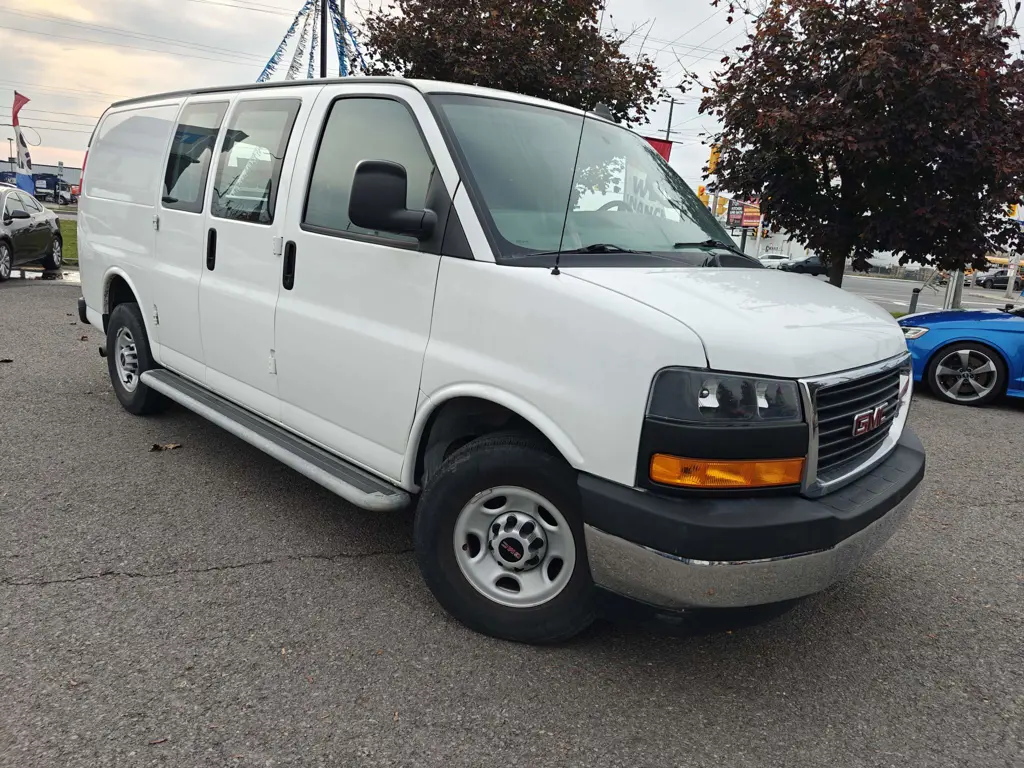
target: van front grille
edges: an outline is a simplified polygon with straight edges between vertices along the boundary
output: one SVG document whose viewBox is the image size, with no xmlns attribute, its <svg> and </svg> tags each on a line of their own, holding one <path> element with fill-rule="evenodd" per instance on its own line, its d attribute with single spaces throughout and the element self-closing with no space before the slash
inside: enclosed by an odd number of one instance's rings
<svg viewBox="0 0 1024 768">
<path fill-rule="evenodd" d="M 887 437 L 899 408 L 901 381 L 901 368 L 897 367 L 850 381 L 822 388 L 816 391 L 815 404 L 818 423 L 818 475 L 836 468 L 855 464 L 858 459 L 866 459 Z"/>
</svg>

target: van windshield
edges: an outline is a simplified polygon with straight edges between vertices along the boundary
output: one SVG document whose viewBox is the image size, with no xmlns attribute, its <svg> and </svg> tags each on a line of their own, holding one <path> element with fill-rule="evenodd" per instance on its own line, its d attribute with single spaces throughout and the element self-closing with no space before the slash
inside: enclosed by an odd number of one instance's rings
<svg viewBox="0 0 1024 768">
<path fill-rule="evenodd" d="M 560 252 L 562 265 L 625 265 L 656 262 L 664 266 L 698 266 L 708 263 L 707 243 L 714 240 L 735 249 L 732 240 L 681 178 L 644 138 L 602 119 L 529 104 L 484 97 L 443 94 L 432 97 L 469 177 L 466 181 L 491 232 L 499 260 L 518 263 L 547 264 Z M 737 257 L 730 266 L 762 266 L 754 260 Z"/>
</svg>

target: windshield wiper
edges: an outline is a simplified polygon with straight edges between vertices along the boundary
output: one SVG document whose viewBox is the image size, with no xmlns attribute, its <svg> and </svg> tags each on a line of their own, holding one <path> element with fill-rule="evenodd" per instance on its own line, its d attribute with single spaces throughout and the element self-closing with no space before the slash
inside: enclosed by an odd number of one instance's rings
<svg viewBox="0 0 1024 768">
<path fill-rule="evenodd" d="M 527 254 L 530 257 L 534 257 L 554 255 L 556 257 L 554 266 L 551 273 L 555 275 L 560 274 L 559 269 L 560 256 L 564 254 L 576 255 L 581 254 L 615 254 L 619 253 L 630 254 L 650 254 L 650 251 L 636 250 L 625 248 L 614 244 L 604 243 L 596 243 L 578 248 L 533 253 Z"/>
<path fill-rule="evenodd" d="M 709 239 L 704 241 L 692 243 L 680 242 L 673 244 L 673 249 L 700 248 L 714 248 L 723 249 L 748 258 L 753 258 L 746 254 L 738 248 L 723 241 L 715 239 Z"/>
</svg>

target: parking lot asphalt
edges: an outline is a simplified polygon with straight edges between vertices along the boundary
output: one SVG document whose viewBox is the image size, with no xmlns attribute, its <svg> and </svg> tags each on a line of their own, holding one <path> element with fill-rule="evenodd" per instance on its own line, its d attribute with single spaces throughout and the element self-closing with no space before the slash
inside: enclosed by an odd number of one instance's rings
<svg viewBox="0 0 1024 768">
<path fill-rule="evenodd" d="M 0 287 L 0 360 L 0 455 L 0 766 L 486 766 L 942 766 L 1021 766 L 1024 758 L 1024 527 L 1020 469 L 1024 455 L 1024 406 L 1005 403 L 985 410 L 952 407 L 919 393 L 910 418 L 928 451 L 929 472 L 914 515 L 881 552 L 848 581 L 766 622 L 714 632 L 702 617 L 672 625 L 604 621 L 573 643 L 551 648 L 524 647 L 475 635 L 444 614 L 423 585 L 410 552 L 411 515 L 362 512 L 182 408 L 151 418 L 132 417 L 118 406 L 97 349 L 102 334 L 74 317 L 77 286 L 15 280 Z M 151 446 L 173 444 L 179 449 L 151 452 Z"/>
</svg>

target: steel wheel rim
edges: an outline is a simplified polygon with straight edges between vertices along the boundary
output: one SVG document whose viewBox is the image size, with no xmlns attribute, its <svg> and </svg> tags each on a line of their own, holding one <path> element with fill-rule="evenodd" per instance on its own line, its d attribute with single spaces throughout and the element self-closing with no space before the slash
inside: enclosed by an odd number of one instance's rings
<svg viewBox="0 0 1024 768">
<path fill-rule="evenodd" d="M 52 259 L 56 268 L 59 268 L 62 264 L 62 248 L 60 240 L 54 240 L 52 251 Z"/>
<path fill-rule="evenodd" d="M 5 244 L 4 246 L 0 246 L 0 277 L 7 278 L 9 277 L 12 270 L 12 262 L 10 250 Z"/>
<path fill-rule="evenodd" d="M 130 393 L 135 391 L 139 382 L 138 350 L 131 332 L 128 328 L 122 327 L 119 331 L 115 340 L 114 359 L 118 377 L 122 386 Z"/>
<path fill-rule="evenodd" d="M 998 368 L 992 358 L 986 353 L 972 349 L 963 349 L 949 352 L 939 362 L 935 370 L 934 379 L 939 389 L 946 398 L 963 403 L 977 402 L 992 393 L 998 383 Z"/>
<path fill-rule="evenodd" d="M 454 528 L 453 545 L 457 562 L 463 575 L 475 590 L 491 601 L 507 607 L 520 608 L 536 607 L 550 601 L 563 591 L 571 578 L 576 564 L 576 542 L 567 520 L 558 509 L 541 495 L 522 487 L 502 486 L 486 490 L 473 497 L 460 512 Z M 523 548 L 520 561 L 512 563 L 506 553 Z M 531 521 L 536 528 L 523 533 Z M 507 529 L 509 518 L 515 518 L 515 524 Z M 540 562 L 528 564 L 535 554 Z M 504 545 L 506 555 L 499 556 Z"/>
</svg>

